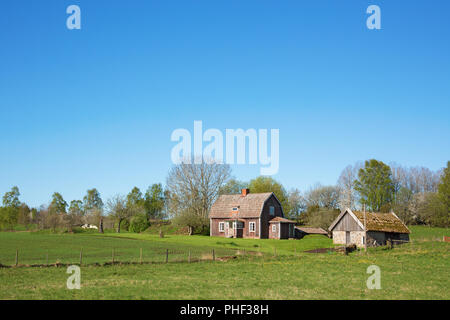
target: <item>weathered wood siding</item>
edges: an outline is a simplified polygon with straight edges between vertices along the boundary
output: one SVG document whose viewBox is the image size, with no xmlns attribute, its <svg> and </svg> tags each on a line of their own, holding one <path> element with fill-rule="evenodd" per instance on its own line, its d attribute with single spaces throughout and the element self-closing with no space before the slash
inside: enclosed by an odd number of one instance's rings
<svg viewBox="0 0 450 320">
<path fill-rule="evenodd" d="M 336 225 L 333 230 L 334 231 L 363 231 L 363 230 L 359 225 L 355 219 L 348 213 L 346 213 Z"/>
</svg>

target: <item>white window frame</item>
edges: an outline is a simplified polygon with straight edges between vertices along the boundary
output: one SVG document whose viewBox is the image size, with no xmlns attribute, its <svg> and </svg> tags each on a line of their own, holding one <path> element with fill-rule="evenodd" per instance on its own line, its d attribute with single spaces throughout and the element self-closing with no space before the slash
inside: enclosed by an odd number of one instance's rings
<svg viewBox="0 0 450 320">
<path fill-rule="evenodd" d="M 249 232 L 256 232 L 256 223 L 254 222 L 249 222 Z"/>
<path fill-rule="evenodd" d="M 219 222 L 219 232 L 225 232 L 225 222 Z"/>
<path fill-rule="evenodd" d="M 272 224 L 272 233 L 275 233 L 277 231 L 276 224 Z"/>
<path fill-rule="evenodd" d="M 276 215 L 275 214 L 275 207 L 274 206 L 270 206 L 269 209 L 269 214 L 272 216 Z"/>
</svg>

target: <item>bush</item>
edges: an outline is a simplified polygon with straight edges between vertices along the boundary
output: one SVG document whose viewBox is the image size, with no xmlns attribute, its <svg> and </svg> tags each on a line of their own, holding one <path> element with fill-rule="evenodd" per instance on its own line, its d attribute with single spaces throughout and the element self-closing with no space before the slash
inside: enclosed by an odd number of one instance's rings
<svg viewBox="0 0 450 320">
<path fill-rule="evenodd" d="M 121 221 L 120 226 L 120 230 L 123 231 L 129 231 L 130 223 L 131 222 L 126 219 L 125 219 Z M 114 225 L 114 230 L 117 230 L 117 222 L 115 222 Z"/>
<path fill-rule="evenodd" d="M 146 230 L 149 226 L 150 225 L 147 219 L 146 214 L 138 214 L 131 218 L 129 227 L 129 231 L 137 233 L 139 233 Z"/>
</svg>

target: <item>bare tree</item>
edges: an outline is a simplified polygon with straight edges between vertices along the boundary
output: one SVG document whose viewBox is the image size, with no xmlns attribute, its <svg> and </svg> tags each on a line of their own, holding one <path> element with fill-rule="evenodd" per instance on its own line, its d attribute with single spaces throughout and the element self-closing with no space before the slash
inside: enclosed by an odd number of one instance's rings
<svg viewBox="0 0 450 320">
<path fill-rule="evenodd" d="M 198 165 L 192 161 L 189 163 L 183 163 L 176 165 L 170 169 L 167 179 L 168 199 L 170 215 L 175 217 L 189 213 L 189 220 L 192 221 L 192 215 L 197 216 L 200 221 L 207 221 L 210 208 L 217 197 L 220 189 L 230 178 L 231 170 L 229 165 L 216 163 L 211 161 L 204 161 Z M 202 227 L 204 227 L 206 222 L 204 222 Z"/>
<path fill-rule="evenodd" d="M 288 192 L 288 197 L 289 209 L 288 216 L 292 219 L 299 219 L 301 213 L 305 211 L 307 207 L 306 199 L 304 197 L 300 191 L 296 188 L 294 189 L 293 189 Z"/>
<path fill-rule="evenodd" d="M 124 220 L 128 219 L 132 216 L 134 211 L 132 207 L 127 207 L 127 198 L 121 195 L 117 195 L 107 200 L 106 206 L 108 214 L 116 219 L 117 223 L 117 233 L 120 233 L 121 224 Z"/>
<path fill-rule="evenodd" d="M 317 207 L 331 209 L 337 209 L 339 206 L 339 188 L 336 186 L 323 186 L 318 183 L 307 192 L 305 196 L 307 205 L 309 207 Z"/>
<path fill-rule="evenodd" d="M 358 177 L 358 173 L 359 169 L 363 167 L 362 162 L 357 162 L 354 166 L 350 165 L 345 168 L 341 173 L 339 178 L 337 184 L 339 188 L 339 208 L 343 210 L 347 209 L 345 208 L 356 209 L 358 198 L 357 193 L 354 188 L 354 182 Z"/>
</svg>

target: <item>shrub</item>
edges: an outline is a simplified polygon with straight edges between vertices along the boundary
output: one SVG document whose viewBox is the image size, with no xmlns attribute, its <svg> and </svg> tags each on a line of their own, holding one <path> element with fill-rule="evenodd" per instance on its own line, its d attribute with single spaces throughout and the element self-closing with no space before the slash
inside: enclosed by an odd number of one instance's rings
<svg viewBox="0 0 450 320">
<path fill-rule="evenodd" d="M 149 226 L 150 225 L 147 219 L 146 214 L 138 214 L 131 218 L 131 220 L 129 226 L 129 231 L 137 233 L 139 233 L 146 230 Z"/>
</svg>

